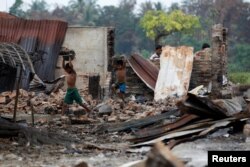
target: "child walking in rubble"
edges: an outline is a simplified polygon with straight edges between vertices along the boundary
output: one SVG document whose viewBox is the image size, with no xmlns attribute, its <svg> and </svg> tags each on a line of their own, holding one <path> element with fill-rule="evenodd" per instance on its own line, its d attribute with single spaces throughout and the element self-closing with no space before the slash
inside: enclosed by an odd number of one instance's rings
<svg viewBox="0 0 250 167">
<path fill-rule="evenodd" d="M 73 65 L 71 61 L 71 58 L 69 58 L 69 63 L 66 63 L 65 65 L 65 59 L 63 59 L 62 66 L 66 72 L 67 73 L 66 78 L 67 86 L 68 86 L 66 94 L 64 99 L 64 103 L 62 109 L 62 115 L 66 114 L 65 113 L 65 111 L 68 107 L 68 105 L 73 104 L 74 101 L 84 108 L 87 112 L 90 112 L 90 109 L 84 104 L 76 86 L 75 86 L 77 75 L 73 67 Z"/>
<path fill-rule="evenodd" d="M 124 60 L 117 60 L 116 65 L 116 79 L 117 79 L 116 83 L 112 85 L 112 88 L 113 94 L 116 92 L 120 98 L 124 101 L 124 99 L 126 88 L 126 83 L 125 85 L 126 79 L 126 64 Z"/>
</svg>

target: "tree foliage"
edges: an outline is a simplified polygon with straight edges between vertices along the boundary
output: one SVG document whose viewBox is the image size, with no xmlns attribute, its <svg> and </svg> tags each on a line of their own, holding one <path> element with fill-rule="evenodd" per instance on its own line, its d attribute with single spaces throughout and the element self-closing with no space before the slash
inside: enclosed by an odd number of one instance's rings
<svg viewBox="0 0 250 167">
<path fill-rule="evenodd" d="M 9 13 L 16 16 L 21 17 L 25 17 L 25 13 L 22 9 L 23 1 L 21 0 L 16 0 L 14 4 L 10 7 Z"/>
<path fill-rule="evenodd" d="M 140 24 L 145 31 L 146 31 L 146 35 L 150 38 L 155 40 L 156 44 L 159 43 L 159 39 L 164 36 L 167 36 L 175 32 L 184 32 L 186 33 L 191 31 L 197 28 L 199 28 L 200 24 L 199 23 L 199 18 L 195 16 L 186 14 L 184 13 L 180 10 L 175 10 L 169 13 L 167 13 L 163 11 L 156 11 L 152 10 L 147 12 L 146 13 L 141 20 Z"/>
</svg>

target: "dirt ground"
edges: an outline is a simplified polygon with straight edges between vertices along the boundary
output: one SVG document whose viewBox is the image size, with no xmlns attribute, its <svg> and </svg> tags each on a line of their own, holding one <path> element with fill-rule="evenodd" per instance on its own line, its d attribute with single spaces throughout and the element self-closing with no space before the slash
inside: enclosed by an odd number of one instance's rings
<svg viewBox="0 0 250 167">
<path fill-rule="evenodd" d="M 92 133 L 97 126 L 97 124 L 71 125 L 64 124 L 60 122 L 60 115 L 55 116 L 43 115 L 41 118 L 49 120 L 49 123 L 42 124 L 37 124 L 37 128 L 44 128 L 50 131 L 68 136 L 78 140 L 78 143 L 72 143 L 68 145 L 47 145 L 35 146 L 19 145 L 15 139 L 0 139 L 0 166 L 9 167 L 28 167 L 70 167 L 84 161 L 91 167 L 118 167 L 129 162 L 146 158 L 148 150 L 135 153 L 131 153 L 127 152 L 129 144 L 126 140 L 130 135 L 130 133 L 108 133 L 98 134 Z M 177 146 L 172 150 L 174 154 L 182 160 L 186 162 L 186 166 L 192 166 L 197 167 L 202 166 L 206 166 L 207 162 L 207 150 L 250 150 L 250 143 L 245 142 L 244 136 L 240 132 L 233 134 L 229 134 L 230 129 L 228 128 L 217 131 L 206 138 L 190 142 L 184 143 Z M 29 115 L 23 115 L 18 118 L 29 118 Z M 38 121 L 39 116 L 37 116 Z"/>
<path fill-rule="evenodd" d="M 97 134 L 92 133 L 93 129 L 98 125 L 93 124 L 79 125 L 71 125 L 63 124 L 59 121 L 60 116 L 58 115 L 53 117 L 49 115 L 46 116 L 41 116 L 42 120 L 47 119 L 52 123 L 37 126 L 35 127 L 46 129 L 50 131 L 64 135 L 78 140 L 79 142 L 68 145 L 63 146 L 57 145 L 47 145 L 35 146 L 19 145 L 15 139 L 12 140 L 8 139 L 0 139 L 0 166 L 12 167 L 13 166 L 27 166 L 34 167 L 47 166 L 45 167 L 63 166 L 67 167 L 69 166 L 73 166 L 83 161 L 88 163 L 89 166 L 98 167 L 112 167 L 118 166 L 131 161 L 142 159 L 145 156 L 132 153 L 126 153 L 129 143 L 125 141 L 129 134 L 125 133 Z M 29 118 L 30 116 L 23 115 L 18 119 L 23 118 Z M 38 115 L 36 119 L 40 118 Z"/>
</svg>

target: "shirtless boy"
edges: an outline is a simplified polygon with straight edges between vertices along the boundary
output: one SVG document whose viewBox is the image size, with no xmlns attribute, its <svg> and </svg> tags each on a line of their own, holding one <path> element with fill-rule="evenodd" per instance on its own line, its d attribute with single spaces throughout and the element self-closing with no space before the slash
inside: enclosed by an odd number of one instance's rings
<svg viewBox="0 0 250 167">
<path fill-rule="evenodd" d="M 126 89 L 126 83 L 125 85 L 126 77 L 126 70 L 125 66 L 126 66 L 125 62 L 122 60 L 118 60 L 116 63 L 116 75 L 117 81 L 116 83 L 112 85 L 113 92 L 117 92 L 118 96 L 124 101 L 124 97 Z"/>
<path fill-rule="evenodd" d="M 64 115 L 66 108 L 67 110 L 68 105 L 73 104 L 73 102 L 74 100 L 87 111 L 90 112 L 90 109 L 84 104 L 76 86 L 75 86 L 77 75 L 74 69 L 73 70 L 73 65 L 71 61 L 71 58 L 69 58 L 69 63 L 66 63 L 65 65 L 65 60 L 63 59 L 62 67 L 63 67 L 67 74 L 66 76 L 67 86 L 68 86 L 66 94 L 64 100 L 64 102 L 62 110 L 62 115 Z"/>
</svg>

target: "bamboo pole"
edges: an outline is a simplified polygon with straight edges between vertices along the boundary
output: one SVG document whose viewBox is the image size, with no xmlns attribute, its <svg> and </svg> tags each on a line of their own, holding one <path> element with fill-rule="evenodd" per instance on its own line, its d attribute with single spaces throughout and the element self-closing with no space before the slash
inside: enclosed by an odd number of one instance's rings
<svg viewBox="0 0 250 167">
<path fill-rule="evenodd" d="M 13 121 L 16 122 L 16 115 L 18 100 L 19 94 L 19 90 L 21 79 L 22 73 L 22 69 L 19 65 L 17 69 L 19 72 L 19 76 L 16 86 L 16 94 L 15 101 L 14 110 Z"/>
</svg>

